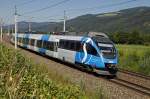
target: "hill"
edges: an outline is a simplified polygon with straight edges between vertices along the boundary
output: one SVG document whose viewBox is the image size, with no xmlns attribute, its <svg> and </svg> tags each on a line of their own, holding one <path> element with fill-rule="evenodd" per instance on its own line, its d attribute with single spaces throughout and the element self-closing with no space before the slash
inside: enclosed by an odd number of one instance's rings
<svg viewBox="0 0 150 99">
<path fill-rule="evenodd" d="M 68 26 L 70 26 L 74 28 L 74 30 L 83 31 L 100 31 L 108 33 L 111 32 L 122 31 L 126 32 L 127 31 L 131 31 L 136 30 L 140 32 L 144 32 L 148 33 L 149 32 L 150 34 L 150 7 L 136 7 L 138 8 L 133 8 L 122 10 L 121 11 L 108 13 L 98 14 L 93 15 L 91 14 L 80 16 L 74 19 L 68 21 Z"/>
<path fill-rule="evenodd" d="M 134 8 L 131 8 L 114 12 L 98 14 L 90 14 L 79 16 L 73 19 L 68 20 L 66 24 L 68 25 L 66 26 L 68 31 L 80 31 L 84 32 L 89 31 L 103 32 L 108 33 L 113 33 L 117 31 L 129 32 L 135 30 L 136 30 L 143 33 L 150 33 L 150 7 L 138 7 Z M 62 31 L 62 27 L 63 23 L 61 22 L 42 22 L 40 23 L 32 22 L 32 30 L 37 31 L 42 31 L 46 32 L 51 31 Z M 28 23 L 26 22 L 19 22 L 19 30 L 22 31 L 27 31 L 28 29 Z"/>
</svg>

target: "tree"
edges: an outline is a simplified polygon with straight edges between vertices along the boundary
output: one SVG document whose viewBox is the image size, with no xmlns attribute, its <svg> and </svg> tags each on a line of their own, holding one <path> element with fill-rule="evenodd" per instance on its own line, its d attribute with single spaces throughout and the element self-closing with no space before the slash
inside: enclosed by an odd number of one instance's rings
<svg viewBox="0 0 150 99">
<path fill-rule="evenodd" d="M 143 39 L 140 37 L 140 33 L 138 31 L 134 30 L 134 31 L 130 33 L 128 41 L 129 41 L 129 44 L 142 44 L 143 43 Z"/>
</svg>

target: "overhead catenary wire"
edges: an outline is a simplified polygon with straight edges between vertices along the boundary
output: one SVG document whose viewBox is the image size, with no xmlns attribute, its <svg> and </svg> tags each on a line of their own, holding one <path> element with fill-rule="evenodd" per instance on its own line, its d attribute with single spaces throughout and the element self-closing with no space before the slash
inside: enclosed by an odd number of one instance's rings
<svg viewBox="0 0 150 99">
<path fill-rule="evenodd" d="M 106 8 L 110 7 L 117 6 L 130 3 L 132 2 L 139 1 L 137 0 L 127 0 L 129 1 L 124 1 L 116 3 L 106 5 L 100 6 L 91 7 L 78 9 L 70 9 L 66 10 L 68 14 L 73 13 L 75 12 L 73 11 L 80 11 L 84 10 L 82 11 L 87 10 L 92 10 Z M 63 1 L 55 3 L 55 4 L 49 6 L 36 10 L 26 13 L 26 14 L 37 12 L 42 11 L 46 9 L 48 9 L 52 7 L 55 7 L 60 4 L 64 3 L 68 1 L 71 1 L 69 0 L 63 0 Z M 47 17 L 37 17 L 33 16 L 35 17 L 32 16 L 34 19 L 43 19 L 44 18 L 44 19 L 52 17 L 58 16 L 61 14 L 57 15 L 52 15 Z M 30 18 L 31 16 L 29 16 L 25 15 L 25 13 L 23 14 L 19 16 L 21 16 Z"/>
<path fill-rule="evenodd" d="M 38 20 L 43 19 L 50 19 L 48 18 L 53 19 L 50 17 L 60 16 L 63 14 L 57 14 L 49 16 L 42 17 L 40 16 L 41 17 L 32 16 L 23 15 L 19 14 L 20 17 L 25 18 L 31 18 L 32 17 L 32 19 L 40 19 Z"/>
<path fill-rule="evenodd" d="M 127 0 L 129 1 L 124 1 L 117 3 L 107 5 L 99 6 L 90 7 L 86 8 L 76 9 L 68 9 L 67 12 L 69 12 L 72 11 L 70 12 L 76 11 L 87 10 L 91 10 L 104 8 L 108 7 L 106 8 L 110 7 L 117 6 L 129 3 L 134 2 L 139 0 Z"/>
<path fill-rule="evenodd" d="M 85 8 L 77 9 L 67 9 L 66 11 L 68 14 L 73 13 L 76 11 L 79 11 L 92 10 L 106 8 L 116 6 L 117 6 L 130 3 L 132 2 L 139 1 L 137 0 L 129 0 L 127 1 L 123 1 L 118 3 L 108 4 L 110 5 L 97 6 Z M 41 18 L 36 17 L 34 18 L 39 19 L 48 18 L 58 16 L 61 14 L 57 15 L 59 14 L 55 15 L 53 15 L 45 17 L 39 17 Z M 42 9 L 41 8 L 41 10 L 42 10 Z M 23 14 L 23 16 L 24 16 L 24 15 Z"/>
<path fill-rule="evenodd" d="M 29 14 L 38 12 L 51 8 L 55 7 L 59 5 L 67 2 L 71 0 L 64 0 L 59 2 L 58 2 L 49 6 L 45 7 L 35 10 L 28 12 L 23 13 L 23 16 L 25 14 Z"/>
<path fill-rule="evenodd" d="M 22 3 L 16 4 L 16 6 L 23 6 L 31 3 L 37 0 L 29 0 L 31 1 L 26 1 Z"/>
<path fill-rule="evenodd" d="M 77 9 L 68 9 L 67 11 L 69 16 L 71 14 L 72 16 L 72 13 L 76 15 L 75 12 L 79 12 L 84 11 L 85 13 L 86 9 L 88 11 L 92 11 L 98 9 L 104 9 L 110 7 L 118 6 L 126 4 L 137 1 L 139 0 L 129 0 L 127 1 L 123 1 L 118 3 L 108 4 L 110 5 L 97 6 L 85 8 Z M 72 18 L 74 18 L 73 16 Z"/>
</svg>

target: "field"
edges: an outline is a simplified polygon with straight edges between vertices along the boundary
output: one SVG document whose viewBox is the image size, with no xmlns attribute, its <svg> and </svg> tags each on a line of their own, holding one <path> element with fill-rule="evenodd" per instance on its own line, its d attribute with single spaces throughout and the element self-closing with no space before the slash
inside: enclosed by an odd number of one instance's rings
<svg viewBox="0 0 150 99">
<path fill-rule="evenodd" d="M 25 57 L 19 52 L 15 50 L 8 48 L 5 46 L 1 44 L 0 45 L 0 99 L 31 99 L 29 98 L 36 99 L 34 98 L 43 99 L 88 99 L 88 98 L 85 94 L 85 93 L 80 87 L 73 84 L 71 84 L 54 74 L 48 75 L 49 74 L 45 71 L 48 69 L 44 69 L 40 64 L 38 66 L 31 62 L 31 59 L 29 59 Z M 59 78 L 59 82 L 58 80 Z"/>
<path fill-rule="evenodd" d="M 7 99 L 9 98 L 13 99 L 24 98 L 39 98 L 43 99 L 47 98 L 52 99 L 87 99 L 89 98 L 89 94 L 84 90 L 84 84 L 81 84 L 81 86 L 78 86 L 72 83 L 70 83 L 68 78 L 66 79 L 60 76 L 53 72 L 48 72 L 46 67 L 41 64 L 33 64 L 32 59 L 28 59 L 17 50 L 17 51 L 7 47 L 2 44 L 0 44 L 0 98 Z M 119 55 L 119 65 L 118 63 L 119 68 L 121 68 L 133 71 L 142 73 L 148 75 L 150 75 L 150 46 L 132 45 L 116 45 Z M 101 94 L 100 90 L 99 93 L 94 95 L 95 97 L 93 98 L 93 95 L 91 98 L 96 99 L 100 99 L 98 97 L 104 98 L 106 96 Z"/>
<path fill-rule="evenodd" d="M 134 45 L 116 45 L 119 55 L 119 62 L 118 67 L 121 68 L 133 71 L 142 73 L 150 76 L 150 46 Z"/>
</svg>

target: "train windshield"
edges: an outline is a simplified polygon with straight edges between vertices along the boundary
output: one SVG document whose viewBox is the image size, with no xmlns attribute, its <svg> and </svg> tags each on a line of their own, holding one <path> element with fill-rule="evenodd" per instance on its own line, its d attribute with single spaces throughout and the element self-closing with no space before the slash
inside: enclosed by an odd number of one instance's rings
<svg viewBox="0 0 150 99">
<path fill-rule="evenodd" d="M 113 43 L 109 38 L 103 37 L 95 37 L 93 38 L 97 43 L 97 45 L 101 52 L 104 58 L 111 59 L 115 58 L 116 56 L 116 51 L 115 47 Z"/>
</svg>

